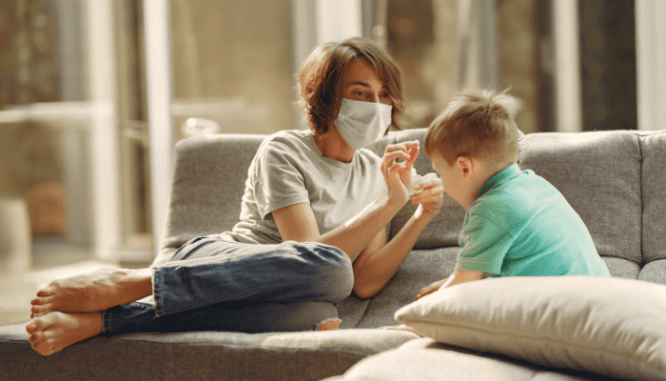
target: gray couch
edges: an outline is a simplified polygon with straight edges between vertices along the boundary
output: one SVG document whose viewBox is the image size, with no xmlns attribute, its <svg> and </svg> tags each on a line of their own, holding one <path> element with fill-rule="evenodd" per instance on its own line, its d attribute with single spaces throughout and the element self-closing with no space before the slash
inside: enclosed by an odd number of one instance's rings
<svg viewBox="0 0 666 381">
<path fill-rule="evenodd" d="M 213 332 L 140 333 L 88 339 L 50 357 L 42 357 L 31 349 L 23 325 L 0 327 L 0 379 L 5 380 L 223 380 L 319 380 L 327 378 L 339 380 L 435 379 L 458 380 L 602 380 L 606 376 L 575 370 L 551 368 L 497 354 L 445 345 L 407 332 L 377 330 L 380 326 L 395 325 L 394 312 L 412 301 L 417 291 L 424 286 L 447 276 L 455 265 L 464 210 L 446 197 L 441 212 L 426 229 L 408 258 L 389 284 L 374 298 L 363 300 L 352 295 L 338 306 L 342 325 L 339 331 L 264 333 Z M 606 132 L 527 134 L 520 139 L 520 166 L 542 175 L 560 190 L 587 224 L 600 254 L 606 262 L 613 276 L 666 284 L 666 131 L 648 132 L 616 131 Z M 216 135 L 180 141 L 177 146 L 173 189 L 161 251 L 156 261 L 165 261 L 183 242 L 196 235 L 214 233 L 231 228 L 237 219 L 247 167 L 263 137 L 255 135 Z M 388 143 L 424 138 L 425 128 L 391 133 L 371 147 L 380 154 Z M 414 211 L 408 204 L 392 221 L 390 231 L 394 235 Z M 421 175 L 432 171 L 428 158 L 422 152 L 415 165 Z"/>
</svg>

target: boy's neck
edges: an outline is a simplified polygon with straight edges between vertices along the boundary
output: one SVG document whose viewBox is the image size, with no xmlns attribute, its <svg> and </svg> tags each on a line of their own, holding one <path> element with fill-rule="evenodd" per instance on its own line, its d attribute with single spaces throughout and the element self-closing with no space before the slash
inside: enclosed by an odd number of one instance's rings
<svg viewBox="0 0 666 381">
<path fill-rule="evenodd" d="M 469 179 L 468 196 L 469 194 L 468 201 L 463 206 L 466 211 L 475 200 L 479 198 L 481 191 L 486 183 L 496 175 L 516 163 L 515 162 L 507 163 L 494 163 L 481 159 L 476 159 L 475 172 Z"/>
<path fill-rule="evenodd" d="M 502 165 L 495 166 L 497 167 L 492 171 L 493 173 L 489 176 L 487 178 L 479 191 L 478 195 L 480 196 L 482 191 L 484 191 L 484 187 L 489 184 L 489 182 L 499 174 L 504 171 L 506 170 L 513 165 L 517 163 L 514 162 Z"/>
</svg>

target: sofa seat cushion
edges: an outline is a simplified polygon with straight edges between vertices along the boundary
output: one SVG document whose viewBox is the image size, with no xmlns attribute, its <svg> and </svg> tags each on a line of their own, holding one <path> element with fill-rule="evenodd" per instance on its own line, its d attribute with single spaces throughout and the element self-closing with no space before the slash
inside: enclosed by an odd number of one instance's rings
<svg viewBox="0 0 666 381">
<path fill-rule="evenodd" d="M 632 261 L 622 258 L 602 256 L 602 258 L 605 262 L 610 272 L 613 277 L 617 277 L 629 279 L 637 279 L 642 266 Z"/>
<path fill-rule="evenodd" d="M 655 283 L 666 284 L 666 259 L 662 259 L 658 260 L 655 260 L 648 263 L 643 266 L 638 276 L 638 279 L 646 281 Z"/>
<path fill-rule="evenodd" d="M 326 379 L 325 381 L 398 381 L 408 380 L 431 381 L 449 380 L 464 381 L 513 380 L 555 381 L 608 380 L 604 377 L 576 371 L 552 369 L 536 366 L 530 363 L 501 356 L 466 350 L 445 345 L 428 338 L 423 338 L 408 342 L 399 348 L 366 358 L 352 367 L 343 375 Z"/>
<path fill-rule="evenodd" d="M 394 319 L 395 311 L 412 302 L 420 289 L 434 282 L 445 278 L 453 271 L 460 248 L 459 246 L 435 249 L 413 250 L 391 280 L 377 295 L 370 299 L 361 299 L 352 294 L 338 305 L 338 310 L 342 328 L 377 328 L 383 326 L 398 324 Z"/>
<path fill-rule="evenodd" d="M 396 311 L 398 321 L 411 327 L 418 333 L 445 344 L 506 355 L 542 365 L 591 372 L 618 378 L 637 380 L 666 380 L 666 320 L 663 315 L 666 310 L 666 286 L 637 280 L 615 278 L 572 276 L 555 277 L 508 277 L 471 282 L 440 290 Z"/>
<path fill-rule="evenodd" d="M 258 380 L 316 380 L 340 374 L 365 357 L 395 348 L 418 336 L 405 332 L 374 330 L 347 330 L 312 332 L 253 334 L 222 332 L 139 333 L 109 337 L 98 336 L 74 345 L 49 357 L 43 357 L 31 349 L 23 324 L 0 327 L 0 351 L 2 379 L 7 381 L 30 380 L 68 381 L 82 379 L 102 381 L 107 380 L 189 380 L 195 374 L 197 379 Z"/>
</svg>

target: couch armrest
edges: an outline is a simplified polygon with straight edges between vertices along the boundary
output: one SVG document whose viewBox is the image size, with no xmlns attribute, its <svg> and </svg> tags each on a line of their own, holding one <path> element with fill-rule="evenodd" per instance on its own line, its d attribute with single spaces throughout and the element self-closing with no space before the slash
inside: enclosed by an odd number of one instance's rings
<svg viewBox="0 0 666 381">
<path fill-rule="evenodd" d="M 231 229 L 239 219 L 242 196 L 248 169 L 257 150 L 266 135 L 228 134 L 218 134 L 181 140 L 175 147 L 175 160 L 171 194 L 165 222 L 164 234 L 160 241 L 160 250 L 154 264 L 166 262 L 181 245 L 195 236 L 218 233 Z"/>
</svg>

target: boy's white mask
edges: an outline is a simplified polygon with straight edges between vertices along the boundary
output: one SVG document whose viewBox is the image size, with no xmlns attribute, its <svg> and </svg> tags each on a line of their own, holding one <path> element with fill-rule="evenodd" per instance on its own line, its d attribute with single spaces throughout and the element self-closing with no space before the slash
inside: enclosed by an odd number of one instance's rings
<svg viewBox="0 0 666 381">
<path fill-rule="evenodd" d="M 380 103 L 359 101 L 343 98 L 337 119 L 334 122 L 337 129 L 347 144 L 355 150 L 366 146 L 380 139 L 385 133 L 392 120 L 392 110 L 393 106 Z"/>
</svg>

